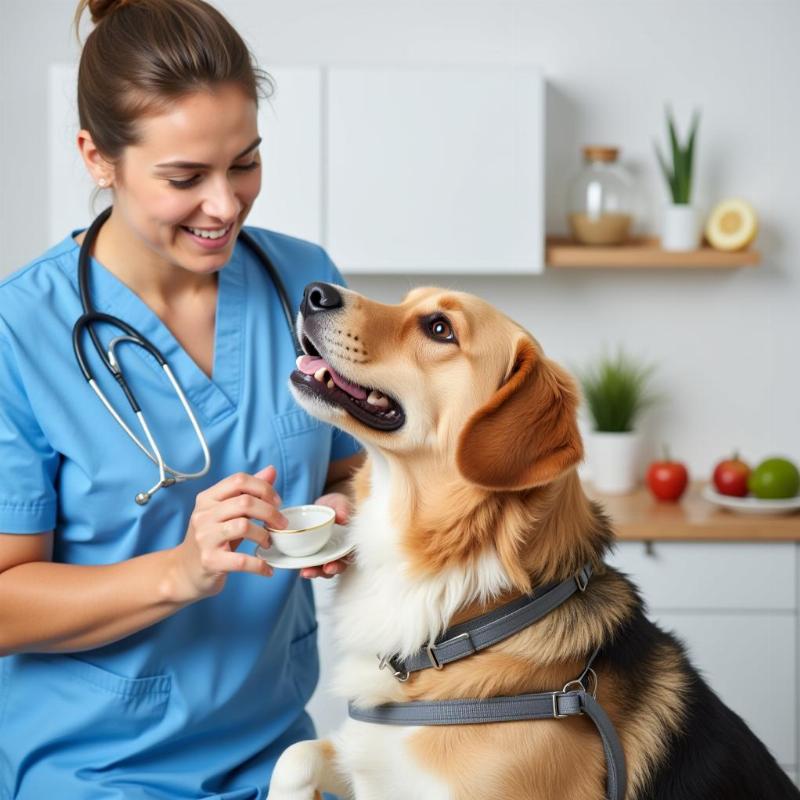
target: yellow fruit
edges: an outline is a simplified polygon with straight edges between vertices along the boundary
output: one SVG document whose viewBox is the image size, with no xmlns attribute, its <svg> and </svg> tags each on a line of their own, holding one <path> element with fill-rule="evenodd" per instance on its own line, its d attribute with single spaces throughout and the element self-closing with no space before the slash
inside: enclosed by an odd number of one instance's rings
<svg viewBox="0 0 800 800">
<path fill-rule="evenodd" d="M 756 213 L 750 205 L 741 199 L 729 199 L 718 204 L 712 212 L 706 224 L 705 233 L 706 238 L 713 247 L 720 250 L 733 251 L 745 248 L 756 236 L 758 228 Z"/>
</svg>

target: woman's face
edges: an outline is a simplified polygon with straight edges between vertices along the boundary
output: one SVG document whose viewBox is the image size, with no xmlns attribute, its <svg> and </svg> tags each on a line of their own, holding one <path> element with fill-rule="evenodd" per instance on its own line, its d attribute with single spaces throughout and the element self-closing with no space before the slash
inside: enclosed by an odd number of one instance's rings
<svg viewBox="0 0 800 800">
<path fill-rule="evenodd" d="M 230 258 L 237 236 L 260 190 L 261 174 L 256 103 L 237 86 L 225 84 L 190 95 L 176 102 L 164 113 L 143 117 L 138 123 L 140 143 L 127 147 L 114 169 L 114 208 L 121 218 L 147 247 L 167 262 L 198 274 L 212 273 L 225 265 Z"/>
</svg>

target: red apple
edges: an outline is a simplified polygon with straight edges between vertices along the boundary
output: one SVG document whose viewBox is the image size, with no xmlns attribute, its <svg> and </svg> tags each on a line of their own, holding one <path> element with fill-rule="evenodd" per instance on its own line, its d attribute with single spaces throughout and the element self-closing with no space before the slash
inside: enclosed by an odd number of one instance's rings
<svg viewBox="0 0 800 800">
<path fill-rule="evenodd" d="M 677 501 L 683 494 L 688 484 L 688 472 L 684 464 L 670 459 L 669 454 L 665 451 L 665 459 L 651 463 L 647 471 L 646 478 L 647 484 L 651 492 L 659 501 Z"/>
<path fill-rule="evenodd" d="M 732 457 L 717 464 L 713 473 L 713 482 L 716 489 L 721 494 L 738 497 L 742 497 L 748 494 L 748 481 L 751 470 L 747 463 L 739 459 L 737 452 Z"/>
</svg>

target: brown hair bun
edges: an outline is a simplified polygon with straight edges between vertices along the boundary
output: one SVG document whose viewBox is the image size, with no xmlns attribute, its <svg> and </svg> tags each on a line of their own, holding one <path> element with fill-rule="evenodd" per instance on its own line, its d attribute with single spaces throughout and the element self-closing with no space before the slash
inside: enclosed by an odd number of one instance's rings
<svg viewBox="0 0 800 800">
<path fill-rule="evenodd" d="M 76 20 L 80 19 L 85 9 L 89 10 L 92 22 L 96 25 L 103 19 L 109 16 L 113 11 L 126 4 L 129 0 L 80 0 L 75 16 Z"/>
</svg>

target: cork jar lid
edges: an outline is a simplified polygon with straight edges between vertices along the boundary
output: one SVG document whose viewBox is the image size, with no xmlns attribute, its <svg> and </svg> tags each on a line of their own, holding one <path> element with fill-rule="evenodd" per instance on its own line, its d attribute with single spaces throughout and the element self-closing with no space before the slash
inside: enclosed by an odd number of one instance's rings
<svg viewBox="0 0 800 800">
<path fill-rule="evenodd" d="M 583 155 L 586 160 L 593 161 L 613 162 L 617 160 L 619 153 L 619 148 L 604 146 L 586 146 L 582 148 Z"/>
</svg>

